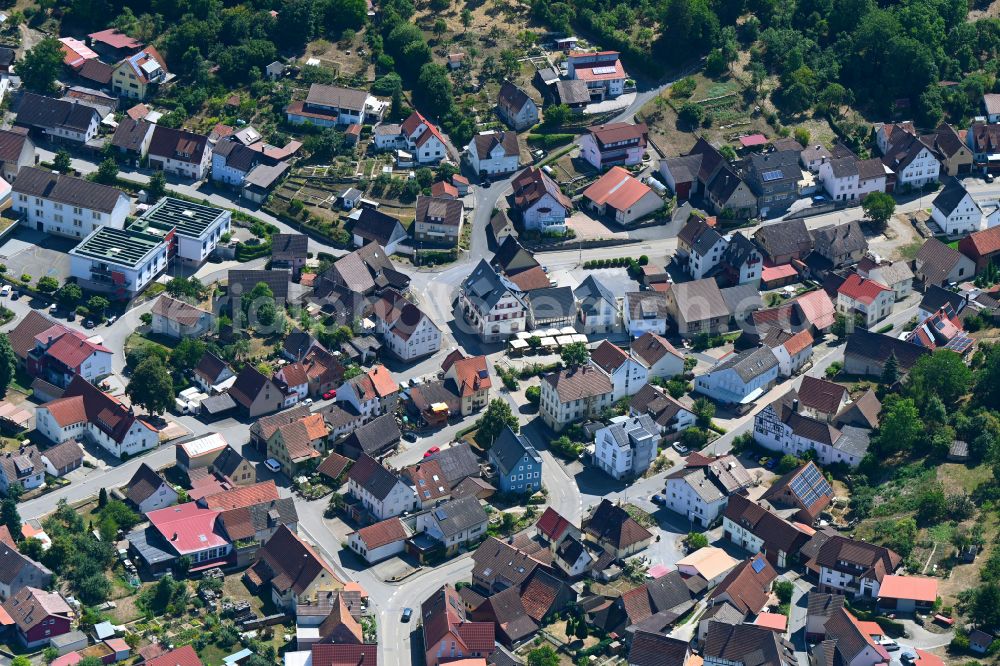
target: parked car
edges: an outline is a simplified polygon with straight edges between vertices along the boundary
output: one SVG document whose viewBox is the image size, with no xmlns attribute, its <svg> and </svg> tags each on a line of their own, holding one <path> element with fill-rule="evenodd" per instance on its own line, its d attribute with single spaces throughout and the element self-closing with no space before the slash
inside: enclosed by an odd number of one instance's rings
<svg viewBox="0 0 1000 666">
<path fill-rule="evenodd" d="M 48 308 L 49 313 L 51 314 L 55 314 L 58 310 L 58 304 L 56 303 L 52 303 Z"/>
<path fill-rule="evenodd" d="M 84 328 L 88 329 L 92 329 L 95 328 L 96 324 L 92 319 L 86 319 L 83 324 Z"/>
<path fill-rule="evenodd" d="M 113 316 L 108 317 L 106 321 L 106 325 L 110 326 L 116 322 L 118 317 L 115 315 L 111 315 Z"/>
<path fill-rule="evenodd" d="M 337 394 L 337 392 L 335 389 L 331 389 L 323 394 L 323 399 L 327 400 L 335 398 Z"/>
<path fill-rule="evenodd" d="M 665 504 L 666 500 L 665 496 L 661 494 L 655 494 L 651 496 L 651 501 L 656 504 Z"/>
<path fill-rule="evenodd" d="M 428 457 L 441 451 L 439 446 L 432 446 L 425 452 L 423 457 Z"/>
<path fill-rule="evenodd" d="M 674 442 L 671 447 L 678 453 L 682 455 L 686 455 L 690 450 L 685 446 L 679 442 Z"/>
<path fill-rule="evenodd" d="M 279 473 L 281 469 L 279 464 L 277 460 L 273 458 L 269 458 L 264 461 L 264 465 L 273 473 Z"/>
<path fill-rule="evenodd" d="M 416 442 L 418 438 L 415 432 L 407 431 L 402 434 L 402 439 L 409 442 Z"/>
<path fill-rule="evenodd" d="M 412 609 L 408 607 L 405 607 L 402 612 L 401 621 L 405 623 L 409 622 L 412 616 Z"/>
<path fill-rule="evenodd" d="M 311 406 L 314 402 L 312 398 L 307 398 L 301 402 L 305 406 Z"/>
<path fill-rule="evenodd" d="M 985 183 L 993 183 L 995 178 L 992 174 L 988 173 L 984 176 Z"/>
<path fill-rule="evenodd" d="M 11 294 L 12 290 L 11 286 L 6 284 L 1 287 L 0 288 L 0 296 L 8 296 Z"/>
</svg>

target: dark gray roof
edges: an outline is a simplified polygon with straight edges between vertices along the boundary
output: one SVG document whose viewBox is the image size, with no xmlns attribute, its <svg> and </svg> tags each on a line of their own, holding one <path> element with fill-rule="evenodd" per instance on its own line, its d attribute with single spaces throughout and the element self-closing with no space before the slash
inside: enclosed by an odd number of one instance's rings
<svg viewBox="0 0 1000 666">
<path fill-rule="evenodd" d="M 593 275 L 591 274 L 572 292 L 579 303 L 579 309 L 587 314 L 598 314 L 600 310 L 600 302 L 605 301 L 613 307 L 617 307 L 617 300 L 614 294 L 602 283 Z"/>
<path fill-rule="evenodd" d="M 121 198 L 126 198 L 125 193 L 118 189 L 86 180 L 55 173 L 48 170 L 35 167 L 24 167 L 19 170 L 12 192 L 51 200 L 58 203 L 70 205 L 106 213 L 112 212 Z"/>
<path fill-rule="evenodd" d="M 957 180 L 951 180 L 934 199 L 932 205 L 940 211 L 945 217 L 949 216 L 968 194 L 964 186 Z"/>
<path fill-rule="evenodd" d="M 805 254 L 813 247 L 813 241 L 803 219 L 796 219 L 770 224 L 766 224 L 758 229 L 754 234 L 755 239 L 769 256 L 773 257 L 800 253 Z"/>
<path fill-rule="evenodd" d="M 866 250 L 868 245 L 860 226 L 857 221 L 853 220 L 844 224 L 838 225 L 830 225 L 814 230 L 812 236 L 815 246 L 815 251 L 832 261 L 836 256 Z"/>
<path fill-rule="evenodd" d="M 432 455 L 427 459 L 438 461 L 449 484 L 453 486 L 468 477 L 473 476 L 479 476 L 480 470 L 479 461 L 469 444 L 463 442 L 442 450 Z"/>
<path fill-rule="evenodd" d="M 523 259 L 525 255 L 531 256 L 515 236 L 511 235 L 506 238 L 497 250 L 492 260 L 492 264 L 498 267 L 504 271 L 510 271 L 512 262 L 516 259 Z M 534 265 L 540 265 L 535 260 Z"/>
<path fill-rule="evenodd" d="M 641 436 L 649 435 L 658 436 L 658 429 L 656 423 L 649 414 L 643 413 L 634 417 L 629 417 L 622 421 L 610 424 L 607 428 L 608 432 L 620 447 L 628 447 L 632 445 L 633 434 Z"/>
<path fill-rule="evenodd" d="M 550 287 L 527 292 L 526 297 L 533 316 L 536 319 L 572 318 L 575 314 L 576 308 L 576 301 L 572 288 L 568 287 Z"/>
<path fill-rule="evenodd" d="M 913 366 L 920 357 L 930 352 L 924 347 L 890 336 L 861 329 L 856 329 L 848 338 L 844 353 L 848 355 L 855 355 L 881 363 L 885 362 L 890 355 L 894 355 L 901 369 L 906 370 Z"/>
<path fill-rule="evenodd" d="M 384 247 L 401 235 L 405 235 L 405 231 L 397 218 L 369 208 L 363 208 L 354 223 L 351 232 L 366 241 L 373 241 Z"/>
<path fill-rule="evenodd" d="M 464 281 L 463 285 L 470 300 L 481 303 L 484 310 L 489 310 L 501 299 L 509 289 L 494 269 L 483 258 L 480 262 Z M 513 237 L 508 237 L 508 241 Z"/>
<path fill-rule="evenodd" d="M 460 533 L 477 525 L 486 523 L 488 519 L 487 514 L 476 497 L 469 496 L 444 502 L 430 510 L 438 524 L 440 529 L 446 538 Z"/>
<path fill-rule="evenodd" d="M 684 226 L 678 234 L 678 239 L 690 246 L 692 251 L 700 256 L 706 255 L 723 237 L 701 217 L 691 215 Z"/>
<path fill-rule="evenodd" d="M 223 413 L 235 408 L 236 404 L 232 397 L 228 393 L 224 392 L 207 398 L 201 401 L 201 408 L 206 414 L 215 415 Z"/>
<path fill-rule="evenodd" d="M 349 450 L 355 448 L 369 455 L 376 455 L 384 451 L 400 440 L 401 432 L 393 414 L 384 414 L 353 431 L 344 441 L 344 448 Z"/>
<path fill-rule="evenodd" d="M 230 297 L 238 297 L 244 293 L 249 293 L 260 282 L 266 283 L 273 293 L 276 300 L 288 300 L 290 276 L 288 272 L 280 270 L 231 269 L 228 273 L 228 288 Z M 235 285 L 239 285 L 239 290 L 234 290 Z"/>
<path fill-rule="evenodd" d="M 703 651 L 706 660 L 724 660 L 728 662 L 741 663 L 745 666 L 795 666 L 797 662 L 793 646 L 772 630 L 754 625 L 746 624 L 731 625 L 710 620 Z"/>
<path fill-rule="evenodd" d="M 760 293 L 752 283 L 748 283 L 720 289 L 721 295 L 726 305 L 738 324 L 744 321 L 750 313 L 763 308 L 763 302 Z"/>
<path fill-rule="evenodd" d="M 729 316 L 731 313 L 725 300 L 715 280 L 708 278 L 699 280 L 674 284 L 671 289 L 680 315 L 684 320 L 689 322 Z"/>
<path fill-rule="evenodd" d="M 559 80 L 555 82 L 554 87 L 559 103 L 569 105 L 585 104 L 590 102 L 590 96 L 586 81 L 572 79 L 574 80 Z"/>
<path fill-rule="evenodd" d="M 51 571 L 39 563 L 35 562 L 8 545 L 0 543 L 0 582 L 9 587 L 16 582 L 22 571 L 27 567 L 33 567 L 40 573 L 44 575 L 51 575 Z M 36 584 L 40 587 L 44 587 L 44 580 L 35 580 Z M 15 594 L 20 589 L 11 589 L 10 594 Z"/>
<path fill-rule="evenodd" d="M 80 102 L 57 99 L 26 92 L 22 97 L 17 110 L 16 123 L 41 128 L 64 128 L 76 131 L 85 131 L 89 126 L 94 118 L 100 116 L 94 108 Z"/>
<path fill-rule="evenodd" d="M 736 172 L 727 165 L 719 169 L 708 185 L 707 189 L 712 196 L 720 203 L 725 204 L 742 183 L 744 182 Z"/>
<path fill-rule="evenodd" d="M 134 120 L 126 115 L 120 122 L 113 135 L 111 140 L 111 144 L 116 147 L 125 150 L 136 152 L 140 151 L 144 140 L 147 134 L 151 130 L 152 125 L 144 119 Z"/>
<path fill-rule="evenodd" d="M 776 171 L 781 173 L 781 177 L 765 181 L 770 183 L 793 180 L 797 182 L 801 177 L 801 171 L 799 165 L 799 151 L 775 151 L 768 153 L 753 153 L 750 157 L 750 162 L 752 166 L 750 170 L 756 183 L 763 183 L 763 174 Z"/>
<path fill-rule="evenodd" d="M 734 370 L 745 383 L 750 381 L 778 365 L 777 359 L 769 348 L 761 347 L 732 354 L 711 369 L 712 373 L 728 369 Z"/>
<path fill-rule="evenodd" d="M 813 590 L 808 593 L 807 598 L 807 616 L 820 616 L 829 617 L 836 610 L 843 607 L 845 603 L 845 596 L 838 594 L 821 592 Z"/>
<path fill-rule="evenodd" d="M 660 577 L 647 582 L 645 586 L 656 611 L 660 612 L 672 609 L 691 601 L 694 596 L 691 587 L 686 580 L 678 571 L 674 570 Z"/>
<path fill-rule="evenodd" d="M 645 631 L 637 631 L 633 637 L 628 656 L 628 666 L 683 666 L 687 658 L 689 647 L 687 642 L 683 640 Z"/>
<path fill-rule="evenodd" d="M 145 463 L 142 463 L 136 471 L 126 486 L 125 494 L 125 498 L 137 506 L 154 494 L 160 487 L 166 483 L 163 477 Z"/>
<path fill-rule="evenodd" d="M 297 358 L 304 356 L 314 345 L 325 349 L 312 335 L 298 328 L 293 328 L 283 341 L 283 350 L 290 355 Z"/>
<path fill-rule="evenodd" d="M 231 446 L 227 445 L 215 460 L 213 461 L 212 466 L 221 474 L 231 477 L 237 470 L 240 465 L 245 462 L 245 458 Z"/>
<path fill-rule="evenodd" d="M 308 238 L 306 235 L 297 233 L 278 233 L 272 235 L 271 240 L 272 247 L 271 252 L 272 259 L 283 261 L 299 259 L 306 259 L 308 252 Z"/>
<path fill-rule="evenodd" d="M 206 351 L 203 355 L 195 369 L 196 373 L 204 377 L 213 383 L 229 365 L 220 358 L 210 352 Z"/>
<path fill-rule="evenodd" d="M 937 285 L 931 285 L 926 289 L 919 305 L 920 309 L 929 312 L 935 312 L 945 306 L 950 306 L 956 314 L 961 310 L 966 298 L 961 294 L 949 290 Z"/>
<path fill-rule="evenodd" d="M 730 239 L 728 244 L 721 256 L 721 262 L 734 268 L 738 269 L 755 256 L 760 260 L 762 255 L 755 244 L 739 232 L 735 232 Z"/>
<path fill-rule="evenodd" d="M 349 471 L 348 478 L 379 500 L 384 500 L 400 480 L 398 476 L 388 470 L 372 457 L 366 454 L 362 454 Z"/>
<path fill-rule="evenodd" d="M 490 449 L 491 459 L 495 461 L 498 467 L 498 471 L 505 476 L 526 456 L 530 458 L 537 464 L 541 465 L 542 461 L 540 456 L 524 435 L 516 433 L 509 426 L 504 428 L 499 437 Z"/>
<path fill-rule="evenodd" d="M 841 435 L 834 444 L 834 447 L 856 457 L 864 457 L 868 451 L 870 443 L 870 435 L 871 431 L 853 426 L 846 425 L 841 428 Z"/>
</svg>

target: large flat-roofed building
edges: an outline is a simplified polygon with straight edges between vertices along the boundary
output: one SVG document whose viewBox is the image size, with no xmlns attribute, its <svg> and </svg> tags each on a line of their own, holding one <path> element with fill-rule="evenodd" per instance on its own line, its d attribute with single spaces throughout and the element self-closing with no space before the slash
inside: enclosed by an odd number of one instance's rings
<svg viewBox="0 0 1000 666">
<path fill-rule="evenodd" d="M 124 230 L 100 226 L 69 252 L 71 260 L 71 274 L 81 286 L 87 289 L 109 293 L 113 298 L 126 299 L 136 296 L 168 266 L 168 244 L 163 237 L 131 230 Z"/>
<path fill-rule="evenodd" d="M 231 211 L 195 203 L 171 197 L 164 197 L 131 225 L 128 230 L 162 237 L 169 242 L 169 257 L 176 256 L 187 262 L 200 263 L 206 260 L 218 244 L 220 238 L 231 229 Z"/>
</svg>

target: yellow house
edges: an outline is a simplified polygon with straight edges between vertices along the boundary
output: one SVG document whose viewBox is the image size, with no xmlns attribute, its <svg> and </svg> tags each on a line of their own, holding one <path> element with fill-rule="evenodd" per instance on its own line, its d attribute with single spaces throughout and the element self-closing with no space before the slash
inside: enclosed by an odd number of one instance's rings
<svg viewBox="0 0 1000 666">
<path fill-rule="evenodd" d="M 253 588 L 270 587 L 272 599 L 277 607 L 286 612 L 294 613 L 297 604 L 316 604 L 320 597 L 344 589 L 344 582 L 339 579 L 328 564 L 308 545 L 286 526 L 282 525 L 258 552 L 256 562 L 243 574 Z"/>
<path fill-rule="evenodd" d="M 168 77 L 165 61 L 153 46 L 149 46 L 121 61 L 114 68 L 112 76 L 112 88 L 114 93 L 121 97 L 144 100 L 153 95 L 158 86 L 166 81 Z"/>
<path fill-rule="evenodd" d="M 267 442 L 267 452 L 269 457 L 276 460 L 285 474 L 291 478 L 300 466 L 311 460 L 318 464 L 326 450 L 329 429 L 322 415 L 317 413 L 279 427 Z"/>
</svg>

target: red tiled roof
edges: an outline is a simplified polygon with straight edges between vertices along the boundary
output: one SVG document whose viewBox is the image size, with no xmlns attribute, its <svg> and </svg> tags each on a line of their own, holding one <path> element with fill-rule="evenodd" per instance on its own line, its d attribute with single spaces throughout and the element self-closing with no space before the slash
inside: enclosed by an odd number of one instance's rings
<svg viewBox="0 0 1000 666">
<path fill-rule="evenodd" d="M 924 577 L 893 575 L 885 575 L 879 589 L 878 598 L 913 600 L 930 603 L 934 603 L 938 594 L 938 584 L 936 579 Z"/>
<path fill-rule="evenodd" d="M 473 356 L 454 360 L 448 368 L 454 368 L 455 380 L 459 388 L 460 395 L 464 397 L 472 395 L 478 391 L 491 388 L 492 384 L 485 356 Z"/>
<path fill-rule="evenodd" d="M 769 282 L 780 279 L 790 278 L 797 275 L 797 270 L 791 264 L 773 265 L 769 265 L 769 262 L 765 262 L 762 272 L 762 281 Z"/>
<path fill-rule="evenodd" d="M 804 329 L 787 340 L 784 345 L 790 356 L 794 356 L 813 343 L 814 339 L 810 332 L 806 329 Z"/>
<path fill-rule="evenodd" d="M 280 499 L 274 481 L 270 480 L 251 485 L 237 488 L 205 497 L 203 502 L 208 509 L 225 510 L 250 506 Z"/>
<path fill-rule="evenodd" d="M 448 197 L 453 199 L 458 197 L 458 190 L 456 186 L 443 181 L 440 181 L 433 184 L 431 188 L 431 197 Z"/>
<path fill-rule="evenodd" d="M 615 166 L 583 192 L 583 196 L 599 206 L 608 205 L 617 210 L 627 210 L 652 190 L 630 174 L 625 169 Z"/>
<path fill-rule="evenodd" d="M 212 548 L 222 547 L 228 544 L 227 540 L 215 531 L 216 519 L 220 512 L 213 509 L 203 508 L 195 502 L 186 503 L 149 512 L 147 518 L 169 544 L 181 555 L 203 551 Z"/>
<path fill-rule="evenodd" d="M 142 48 L 143 44 L 142 42 L 119 31 L 116 29 L 112 28 L 92 33 L 88 35 L 92 42 L 99 42 L 107 45 L 115 49 L 120 49 L 137 50 Z"/>
<path fill-rule="evenodd" d="M 838 289 L 838 293 L 842 294 L 849 298 L 869 305 L 875 301 L 882 292 L 892 292 L 889 288 L 876 281 L 862 277 L 856 273 L 852 273 Z"/>
<path fill-rule="evenodd" d="M 147 660 L 144 666 L 203 666 L 194 649 L 191 645 L 187 645 Z"/>
<path fill-rule="evenodd" d="M 393 517 L 363 528 L 357 531 L 358 536 L 365 544 L 369 551 L 394 542 L 407 539 L 409 535 L 406 529 L 398 517 Z"/>
<path fill-rule="evenodd" d="M 572 524 L 565 518 L 551 507 L 547 507 L 536 523 L 536 528 L 552 542 L 558 541 L 561 537 Z"/>
<path fill-rule="evenodd" d="M 986 256 L 1000 251 L 1000 226 L 996 226 L 985 230 L 974 232 L 961 241 L 960 246 L 960 250 L 964 246 L 975 251 L 980 256 Z"/>
</svg>

